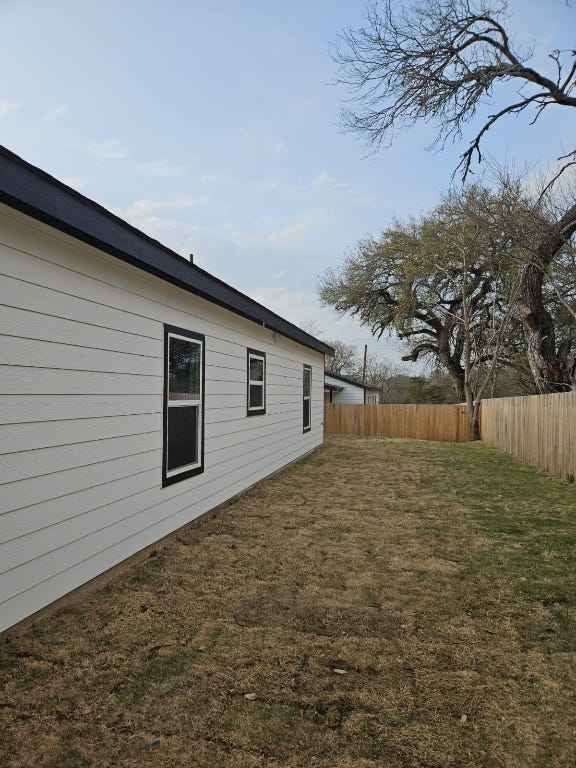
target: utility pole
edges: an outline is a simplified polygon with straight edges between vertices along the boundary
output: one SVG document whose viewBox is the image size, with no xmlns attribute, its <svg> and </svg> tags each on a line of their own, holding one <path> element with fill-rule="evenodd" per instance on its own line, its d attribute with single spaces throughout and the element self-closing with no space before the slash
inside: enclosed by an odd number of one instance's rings
<svg viewBox="0 0 576 768">
<path fill-rule="evenodd" d="M 362 383 L 366 384 L 365 383 L 366 377 L 367 357 L 367 344 L 365 344 L 364 347 L 363 371 Z"/>
</svg>

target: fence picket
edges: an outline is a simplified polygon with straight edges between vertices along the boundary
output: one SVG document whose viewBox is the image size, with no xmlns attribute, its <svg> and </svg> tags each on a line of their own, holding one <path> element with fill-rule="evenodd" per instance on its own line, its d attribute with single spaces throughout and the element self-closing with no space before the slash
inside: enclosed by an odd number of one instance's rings
<svg viewBox="0 0 576 768">
<path fill-rule="evenodd" d="M 576 475 L 576 391 L 563 393 L 501 398 L 484 400 L 482 404 L 482 424 L 481 433 L 483 441 L 517 457 L 525 463 L 542 469 L 564 479 L 570 475 Z"/>
</svg>

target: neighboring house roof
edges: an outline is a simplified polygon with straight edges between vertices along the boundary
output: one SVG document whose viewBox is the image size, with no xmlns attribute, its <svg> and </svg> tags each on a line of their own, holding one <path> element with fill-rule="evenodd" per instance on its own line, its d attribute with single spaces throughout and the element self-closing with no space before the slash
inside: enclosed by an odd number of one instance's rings
<svg viewBox="0 0 576 768">
<path fill-rule="evenodd" d="M 181 288 L 221 306 L 321 353 L 333 354 L 332 348 L 194 264 L 113 214 L 104 208 L 8 150 L 0 145 L 0 201 L 40 221 Z"/>
<path fill-rule="evenodd" d="M 327 376 L 336 380 L 341 381 L 350 385 L 356 386 L 361 388 L 365 390 L 370 390 L 379 391 L 378 387 L 370 385 L 367 385 L 352 378 L 333 373 L 329 371 L 325 371 L 325 377 Z M 328 385 L 325 381 L 325 387 L 328 387 Z"/>
<path fill-rule="evenodd" d="M 343 391 L 344 387 L 331 384 L 325 381 L 324 388 L 325 390 L 332 391 Z"/>
</svg>

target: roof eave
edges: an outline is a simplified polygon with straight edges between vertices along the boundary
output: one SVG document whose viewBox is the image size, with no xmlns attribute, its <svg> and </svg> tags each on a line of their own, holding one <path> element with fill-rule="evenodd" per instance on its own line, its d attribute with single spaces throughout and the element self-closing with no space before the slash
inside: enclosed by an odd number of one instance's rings
<svg viewBox="0 0 576 768">
<path fill-rule="evenodd" d="M 18 210 L 81 241 L 168 282 L 323 354 L 333 354 L 332 348 L 229 285 L 189 262 L 178 254 L 124 221 L 103 207 L 6 149 L 0 146 L 0 202 Z"/>
</svg>

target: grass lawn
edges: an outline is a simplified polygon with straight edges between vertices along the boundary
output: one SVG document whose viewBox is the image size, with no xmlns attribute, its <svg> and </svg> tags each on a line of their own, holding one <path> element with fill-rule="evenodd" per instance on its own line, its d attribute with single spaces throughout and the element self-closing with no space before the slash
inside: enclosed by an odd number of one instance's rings
<svg viewBox="0 0 576 768">
<path fill-rule="evenodd" d="M 481 444 L 441 444 L 402 440 L 331 437 L 321 450 L 262 484 L 212 517 L 187 527 L 174 542 L 107 587 L 0 647 L 0 767 L 77 768 L 84 766 L 147 766 L 209 768 L 465 768 L 568 768 L 576 766 L 576 486 L 563 484 Z"/>
</svg>

